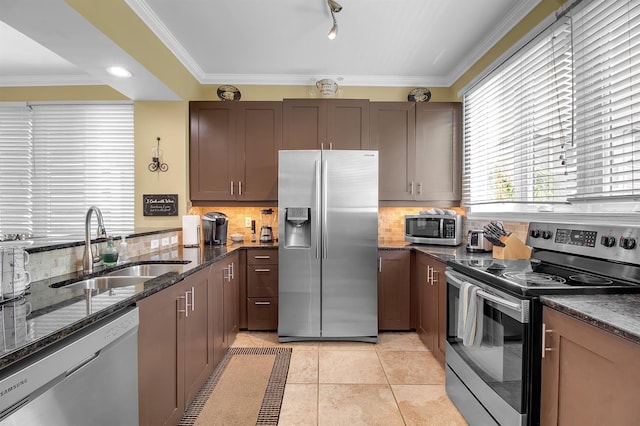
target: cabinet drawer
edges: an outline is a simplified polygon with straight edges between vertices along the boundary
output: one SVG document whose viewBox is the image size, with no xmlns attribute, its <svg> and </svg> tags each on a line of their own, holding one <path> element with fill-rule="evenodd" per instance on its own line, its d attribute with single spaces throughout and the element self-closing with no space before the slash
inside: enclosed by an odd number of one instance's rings
<svg viewBox="0 0 640 426">
<path fill-rule="evenodd" d="M 278 264 L 278 251 L 275 249 L 248 249 L 247 252 L 247 264 L 251 265 L 254 264 Z"/>
<path fill-rule="evenodd" d="M 248 320 L 248 330 L 276 330 L 278 322 L 278 298 L 248 298 L 247 302 Z"/>
<path fill-rule="evenodd" d="M 264 265 L 247 265 L 247 293 L 248 297 L 278 297 L 278 266 L 273 264 L 266 264 Z"/>
</svg>

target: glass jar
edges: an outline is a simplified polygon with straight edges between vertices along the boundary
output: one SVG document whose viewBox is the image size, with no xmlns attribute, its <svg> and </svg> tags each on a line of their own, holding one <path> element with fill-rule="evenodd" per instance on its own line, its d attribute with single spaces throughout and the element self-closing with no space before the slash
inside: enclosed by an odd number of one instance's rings
<svg viewBox="0 0 640 426">
<path fill-rule="evenodd" d="M 107 243 L 106 247 L 103 251 L 101 256 L 104 264 L 107 265 L 116 265 L 118 258 L 118 251 L 116 248 L 112 237 L 109 237 Z"/>
</svg>

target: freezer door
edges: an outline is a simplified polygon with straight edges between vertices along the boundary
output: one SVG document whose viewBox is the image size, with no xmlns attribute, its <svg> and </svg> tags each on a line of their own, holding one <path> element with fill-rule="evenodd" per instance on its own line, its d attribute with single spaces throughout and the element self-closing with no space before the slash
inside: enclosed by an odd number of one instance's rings
<svg viewBox="0 0 640 426">
<path fill-rule="evenodd" d="M 320 226 L 320 182 L 321 161 L 320 151 L 299 150 L 301 151 L 279 151 L 278 207 L 279 253 L 279 310 L 278 333 L 279 337 L 289 337 L 320 338 L 321 298 L 320 276 L 321 272 L 321 252 L 318 237 Z M 286 211 L 289 207 L 310 209 L 311 235 L 309 247 L 298 245 L 287 248 L 285 244 Z"/>
<path fill-rule="evenodd" d="M 322 235 L 322 338 L 342 338 L 364 336 L 377 336 L 377 254 L 378 230 L 378 151 L 355 151 L 323 151 Z"/>
</svg>

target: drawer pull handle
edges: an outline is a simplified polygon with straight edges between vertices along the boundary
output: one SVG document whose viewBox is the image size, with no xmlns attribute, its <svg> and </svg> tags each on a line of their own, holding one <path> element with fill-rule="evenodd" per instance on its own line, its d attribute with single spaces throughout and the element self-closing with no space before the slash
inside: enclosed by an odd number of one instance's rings
<svg viewBox="0 0 640 426">
<path fill-rule="evenodd" d="M 255 305 L 269 305 L 272 303 L 270 302 L 254 302 Z"/>
<path fill-rule="evenodd" d="M 268 255 L 258 255 L 254 256 L 254 259 L 268 259 L 272 258 Z"/>
<path fill-rule="evenodd" d="M 545 353 L 554 350 L 551 348 L 546 347 L 546 337 L 547 333 L 551 334 L 554 330 L 546 328 L 546 324 L 544 322 L 542 325 L 542 353 L 540 357 L 545 358 Z"/>
<path fill-rule="evenodd" d="M 255 272 L 271 272 L 271 270 L 267 268 L 268 269 L 255 269 Z"/>
</svg>

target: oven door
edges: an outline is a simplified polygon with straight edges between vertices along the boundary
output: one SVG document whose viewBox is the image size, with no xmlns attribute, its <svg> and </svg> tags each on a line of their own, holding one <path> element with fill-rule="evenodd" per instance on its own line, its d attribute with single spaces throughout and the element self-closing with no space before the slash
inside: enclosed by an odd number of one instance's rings
<svg viewBox="0 0 640 426">
<path fill-rule="evenodd" d="M 447 288 L 447 345 L 446 350 L 447 378 L 446 387 L 450 397 L 465 417 L 470 420 L 486 419 L 480 424 L 523 425 L 527 423 L 528 374 L 527 375 L 529 334 L 531 333 L 529 310 L 530 301 L 517 298 L 448 268 L 446 272 Z M 475 346 L 464 345 L 462 338 L 458 337 L 458 328 L 461 287 L 464 281 L 479 287 L 477 295 L 482 299 L 482 313 L 481 342 Z"/>
</svg>

